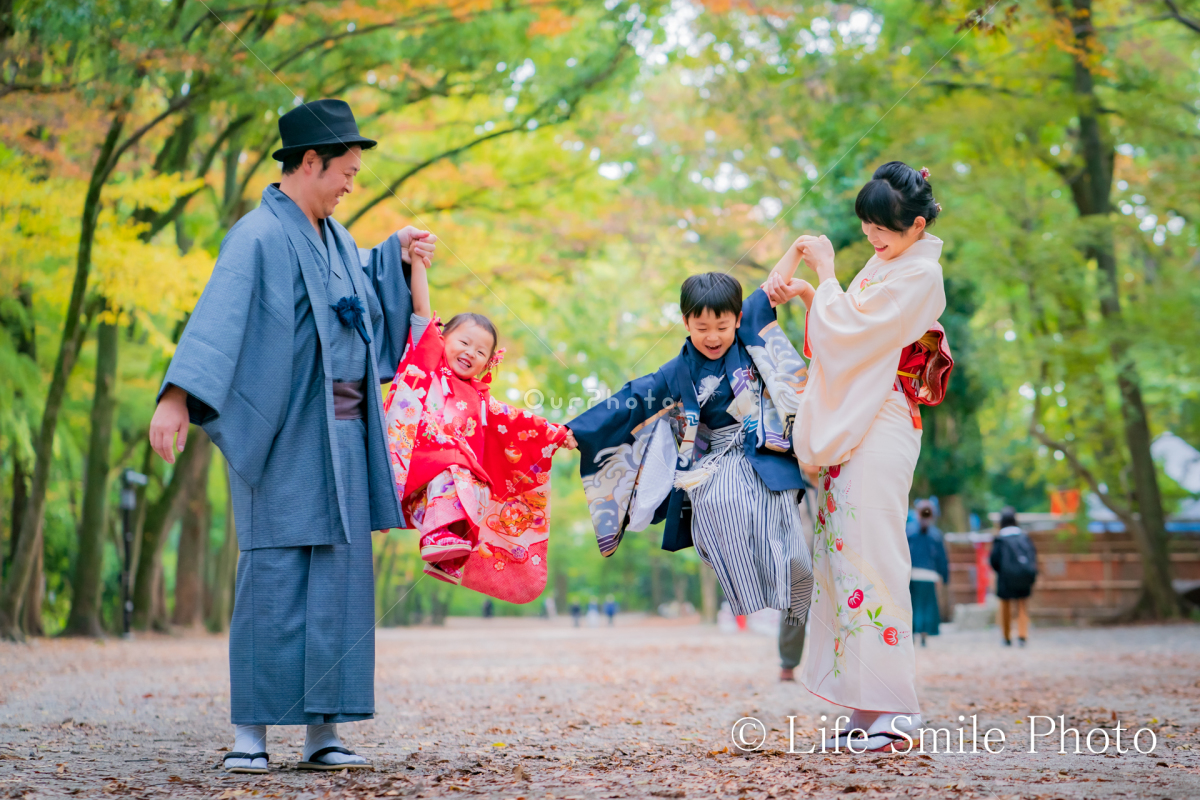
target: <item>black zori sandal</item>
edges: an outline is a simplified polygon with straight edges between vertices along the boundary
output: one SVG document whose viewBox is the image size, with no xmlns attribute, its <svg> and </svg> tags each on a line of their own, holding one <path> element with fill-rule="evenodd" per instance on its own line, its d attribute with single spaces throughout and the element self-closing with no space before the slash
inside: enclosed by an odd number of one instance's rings
<svg viewBox="0 0 1200 800">
<path fill-rule="evenodd" d="M 263 759 L 269 762 L 269 755 L 265 752 L 254 753 L 234 752 L 228 752 L 223 757 L 223 764 L 232 758 L 239 759 L 245 759 L 252 762 L 257 759 Z M 251 766 L 238 766 L 236 767 L 225 767 L 225 770 L 230 773 L 251 774 L 267 774 L 268 768 L 258 768 Z"/>
<path fill-rule="evenodd" d="M 360 769 L 373 770 L 373 765 L 369 763 L 347 763 L 333 764 L 320 761 L 322 756 L 332 753 L 339 753 L 347 755 L 358 755 L 351 750 L 338 746 L 330 746 L 314 752 L 307 761 L 302 761 L 297 764 L 298 770 L 334 771 Z"/>
</svg>

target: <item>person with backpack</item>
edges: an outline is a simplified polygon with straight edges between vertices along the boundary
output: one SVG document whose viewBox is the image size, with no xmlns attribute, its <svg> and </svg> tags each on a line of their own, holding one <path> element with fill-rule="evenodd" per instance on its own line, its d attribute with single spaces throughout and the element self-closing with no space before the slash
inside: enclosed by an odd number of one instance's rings
<svg viewBox="0 0 1200 800">
<path fill-rule="evenodd" d="M 1017 525 L 1014 508 L 1006 507 L 1001 512 L 1000 529 L 994 541 L 990 555 L 990 563 L 997 576 L 997 595 L 1000 600 L 1001 625 L 1006 647 L 1011 645 L 1011 623 L 1015 606 L 1017 632 L 1019 645 L 1025 647 L 1029 623 L 1028 600 L 1037 576 L 1037 554 L 1032 539 Z"/>
</svg>

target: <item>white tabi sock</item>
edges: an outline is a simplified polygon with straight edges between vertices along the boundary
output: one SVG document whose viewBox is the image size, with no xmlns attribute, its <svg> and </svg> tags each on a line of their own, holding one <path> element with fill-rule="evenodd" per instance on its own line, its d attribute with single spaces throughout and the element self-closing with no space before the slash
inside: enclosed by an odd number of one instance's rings
<svg viewBox="0 0 1200 800">
<path fill-rule="evenodd" d="M 319 725 L 308 725 L 303 753 L 304 761 L 310 761 L 313 753 L 328 747 L 340 747 L 344 746 L 338 736 L 336 724 L 321 724 Z M 349 755 L 333 752 L 327 753 L 320 757 L 320 762 L 327 764 L 367 764 L 366 759 L 356 754 Z"/>
<path fill-rule="evenodd" d="M 865 733 L 872 724 L 880 716 L 879 712 L 862 710 L 855 709 L 851 715 L 851 720 L 847 723 L 847 727 L 852 730 L 856 730 L 861 729 Z"/>
<path fill-rule="evenodd" d="M 854 737 L 856 742 L 855 747 L 861 749 L 861 743 L 869 726 L 879 716 L 878 712 L 853 709 L 848 721 L 839 730 L 840 738 L 836 739 L 831 736 L 826 740 L 825 746 L 828 750 L 837 747 L 843 750 L 847 749 L 847 736 L 848 732 L 859 730 L 863 732 Z M 840 713 L 835 718 L 841 717 L 845 721 L 845 715 Z"/>
<path fill-rule="evenodd" d="M 235 740 L 232 752 L 239 752 L 252 754 L 266 751 L 266 725 L 235 725 Z M 229 758 L 224 761 L 225 768 L 245 768 L 266 769 L 268 765 L 266 758 L 250 759 Z"/>
<path fill-rule="evenodd" d="M 906 713 L 896 714 L 886 713 L 880 715 L 867 729 L 868 737 L 876 737 L 868 743 L 874 746 L 883 746 L 887 739 L 877 735 L 885 732 L 910 734 L 918 729 L 923 724 L 923 719 L 920 713 Z"/>
</svg>

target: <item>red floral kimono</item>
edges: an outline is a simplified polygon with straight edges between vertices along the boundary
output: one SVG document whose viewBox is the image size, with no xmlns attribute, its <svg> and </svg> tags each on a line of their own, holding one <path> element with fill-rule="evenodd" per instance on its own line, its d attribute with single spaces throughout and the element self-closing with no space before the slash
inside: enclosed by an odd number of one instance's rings
<svg viewBox="0 0 1200 800">
<path fill-rule="evenodd" d="M 465 521 L 472 549 L 457 580 L 430 563 L 424 567 L 427 574 L 509 602 L 524 603 L 539 597 L 546 583 L 551 458 L 566 436 L 567 430 L 527 411 L 513 408 L 490 396 L 490 378 L 462 380 L 447 365 L 439 322 L 435 318 L 415 345 L 411 342 L 384 403 L 391 463 L 406 525 L 424 533 L 460 520 Z"/>
</svg>

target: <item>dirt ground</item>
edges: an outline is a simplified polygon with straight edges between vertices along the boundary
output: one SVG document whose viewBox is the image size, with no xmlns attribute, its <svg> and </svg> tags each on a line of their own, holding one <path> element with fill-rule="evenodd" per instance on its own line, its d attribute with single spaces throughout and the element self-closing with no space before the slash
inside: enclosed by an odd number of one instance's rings
<svg viewBox="0 0 1200 800">
<path fill-rule="evenodd" d="M 966 749 L 970 751 L 970 715 L 977 715 L 980 744 L 989 727 L 1005 731 L 1002 753 L 945 753 L 944 736 L 936 752 L 878 755 L 803 753 L 819 741 L 816 729 L 835 709 L 794 684 L 779 683 L 774 638 L 749 631 L 729 634 L 691 622 L 624 617 L 615 627 L 573 628 L 568 620 L 451 620 L 445 628 L 388 629 L 377 634 L 377 719 L 340 727 L 347 744 L 373 760 L 377 771 L 326 775 L 297 772 L 303 728 L 270 730 L 271 772 L 265 776 L 233 776 L 217 768 L 223 749 L 232 744 L 224 637 L 147 637 L 132 641 L 48 641 L 0 645 L 0 797 L 123 796 L 146 797 L 448 797 L 470 795 L 517 799 L 727 796 L 741 798 L 850 795 L 870 797 L 1200 798 L 1200 625 L 1035 630 L 1028 649 L 1003 648 L 993 632 L 947 632 L 917 654 L 927 726 L 959 728 L 958 716 L 967 717 Z M 1070 735 L 1067 755 L 1059 754 L 1058 734 L 1039 739 L 1038 753 L 1029 753 L 1029 716 L 1053 716 L 1082 731 L 1123 725 L 1122 753 L 1074 754 Z M 730 739 L 735 722 L 748 716 L 762 721 L 768 737 L 760 749 L 743 754 Z M 1156 747 L 1146 755 L 1133 750 L 1132 733 L 1143 726 L 1155 732 Z M 789 716 L 795 716 L 795 741 L 789 744 Z M 1142 732 L 1139 745 L 1148 750 L 1151 736 Z"/>
</svg>

